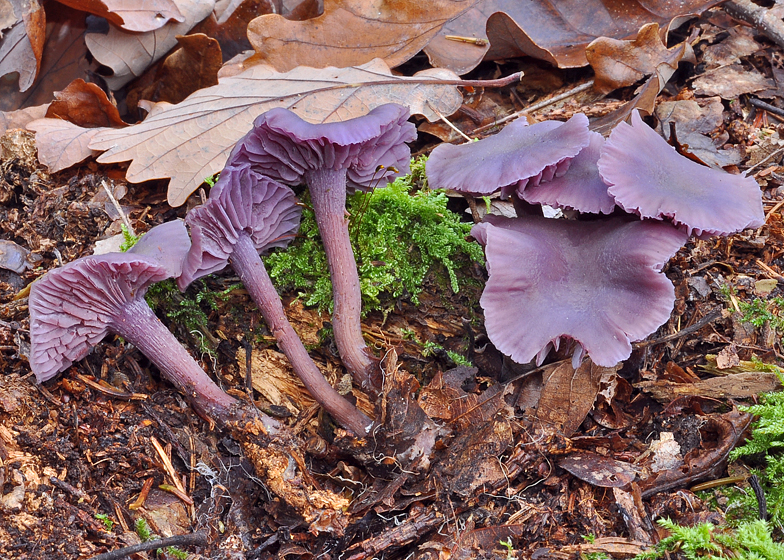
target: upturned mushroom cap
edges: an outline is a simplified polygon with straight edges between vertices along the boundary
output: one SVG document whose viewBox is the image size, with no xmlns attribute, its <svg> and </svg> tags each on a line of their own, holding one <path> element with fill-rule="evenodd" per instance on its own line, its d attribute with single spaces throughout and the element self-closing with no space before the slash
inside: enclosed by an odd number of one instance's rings
<svg viewBox="0 0 784 560">
<path fill-rule="evenodd" d="M 192 245 L 183 265 L 183 270 L 178 280 L 178 286 L 183 290 L 194 280 L 224 268 L 234 250 L 234 246 L 241 232 L 246 232 L 259 252 L 276 247 L 285 247 L 295 236 L 300 224 L 301 210 L 291 189 L 254 171 L 248 165 L 238 167 L 228 167 L 223 170 L 218 181 L 211 192 L 207 203 L 190 211 L 185 219 L 191 229 Z"/>
<path fill-rule="evenodd" d="M 588 118 L 583 114 L 576 114 L 565 123 L 557 121 L 544 121 L 529 126 L 524 118 L 513 121 L 497 134 L 479 141 L 458 145 L 442 144 L 435 148 L 426 164 L 426 172 L 429 184 L 433 188 L 441 188 L 479 195 L 488 195 L 503 189 L 503 194 L 508 195 L 515 191 L 521 194 L 526 187 L 561 176 L 568 171 L 570 160 L 589 144 Z"/>
<path fill-rule="evenodd" d="M 347 188 L 366 190 L 409 172 L 410 149 L 404 144 L 417 138 L 415 126 L 407 121 L 409 114 L 408 108 L 395 104 L 386 104 L 375 108 L 366 115 L 345 121 L 316 124 L 309 123 L 287 109 L 274 108 L 255 119 L 253 129 L 238 142 L 228 159 L 228 166 L 251 164 L 255 170 L 286 184 L 293 185 L 301 183 L 306 172 L 318 169 L 347 170 Z"/>
<path fill-rule="evenodd" d="M 163 267 L 144 257 L 126 253 L 110 253 L 102 255 L 83 257 L 58 269 L 52 270 L 32 285 L 29 299 L 31 347 L 30 354 L 30 364 L 38 382 L 46 381 L 84 357 L 105 337 L 126 304 L 142 297 L 150 285 L 168 278 L 170 273 Z"/>
<path fill-rule="evenodd" d="M 604 138 L 598 133 L 590 132 L 590 144 L 572 159 L 568 171 L 560 177 L 553 177 L 549 182 L 542 182 L 537 185 L 528 185 L 522 193 L 522 198 L 529 203 L 538 204 L 544 204 L 555 207 L 571 209 L 586 213 L 592 213 L 611 214 L 616 205 L 613 198 L 607 192 L 608 186 L 600 177 L 597 165 L 601 150 L 605 142 Z"/>
<path fill-rule="evenodd" d="M 637 111 L 632 111 L 632 124 L 621 123 L 613 130 L 604 147 L 598 163 L 598 169 L 604 181 L 610 185 L 608 192 L 625 211 L 636 214 L 644 218 L 668 219 L 685 228 L 688 233 L 718 235 L 727 235 L 748 228 L 760 227 L 765 221 L 759 186 L 752 177 L 731 174 L 703 166 L 679 154 L 660 136 L 645 124 Z"/>
<path fill-rule="evenodd" d="M 111 253 L 80 258 L 58 269 L 52 270 L 32 285 L 29 298 L 31 343 L 30 364 L 38 382 L 46 381 L 67 368 L 74 362 L 84 358 L 97 343 L 106 336 L 124 306 L 143 297 L 150 285 L 178 274 L 190 243 L 184 224 L 180 219 L 154 227 L 145 234 L 131 250 L 125 253 Z M 168 250 L 160 251 L 161 244 L 168 245 Z"/>
<path fill-rule="evenodd" d="M 485 248 L 489 278 L 480 301 L 484 311 L 488 336 L 497 348 L 517 362 L 525 363 L 538 356 L 541 361 L 550 345 L 557 347 L 561 338 L 571 338 L 581 345 L 597 365 L 610 367 L 627 358 L 631 352 L 630 342 L 643 339 L 668 320 L 674 303 L 674 287 L 660 271 L 662 266 L 686 241 L 686 234 L 668 223 L 619 219 L 584 222 L 529 217 L 512 219 L 489 215 L 485 222 L 475 225 L 471 233 Z"/>
</svg>

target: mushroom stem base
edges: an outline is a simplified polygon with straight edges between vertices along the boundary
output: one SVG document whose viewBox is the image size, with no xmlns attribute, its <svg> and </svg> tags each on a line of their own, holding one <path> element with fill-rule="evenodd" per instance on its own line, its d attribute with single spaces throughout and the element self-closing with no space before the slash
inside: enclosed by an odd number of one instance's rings
<svg viewBox="0 0 784 560">
<path fill-rule="evenodd" d="M 112 326 L 113 331 L 135 346 L 157 366 L 165 378 L 172 383 L 187 396 L 192 405 L 200 414 L 224 422 L 232 418 L 240 403 L 220 389 L 204 371 L 154 313 L 142 298 L 124 305 L 123 311 Z"/>
<path fill-rule="evenodd" d="M 266 322 L 276 339 L 279 346 L 287 356 L 297 374 L 310 394 L 315 398 L 336 421 L 359 436 L 367 434 L 372 421 L 335 390 L 326 379 L 310 357 L 301 340 L 287 319 L 280 297 L 270 279 L 261 259 L 248 234 L 243 231 L 237 241 L 230 262 L 253 299 L 259 307 Z"/>
</svg>

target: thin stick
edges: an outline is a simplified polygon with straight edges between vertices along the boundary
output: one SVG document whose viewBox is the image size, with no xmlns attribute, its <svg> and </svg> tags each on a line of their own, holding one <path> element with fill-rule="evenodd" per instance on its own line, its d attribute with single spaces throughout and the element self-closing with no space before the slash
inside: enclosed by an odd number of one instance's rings
<svg viewBox="0 0 784 560">
<path fill-rule="evenodd" d="M 427 105 L 438 115 L 440 119 L 446 123 L 450 128 L 456 132 L 461 136 L 468 142 L 472 142 L 472 139 L 459 129 L 452 123 L 428 100 L 426 100 Z"/>
<path fill-rule="evenodd" d="M 161 539 L 148 541 L 143 543 L 126 547 L 94 556 L 91 560 L 117 560 L 128 557 L 134 554 L 142 552 L 175 546 L 204 546 L 208 544 L 208 534 L 207 530 L 201 530 L 194 533 L 174 536 Z"/>
<path fill-rule="evenodd" d="M 485 125 L 474 130 L 473 134 L 479 133 L 498 125 L 543 108 L 573 96 L 583 91 L 590 89 L 594 85 L 594 81 L 591 80 L 567 91 L 548 99 L 539 102 L 524 109 L 511 114 L 498 120 L 491 124 Z"/>
<path fill-rule="evenodd" d="M 747 177 L 751 172 L 753 170 L 765 163 L 775 156 L 780 155 L 784 152 L 784 148 L 780 148 L 772 153 L 762 160 L 753 166 L 747 169 L 745 173 L 746 173 Z"/>
<path fill-rule="evenodd" d="M 101 184 L 110 200 L 119 214 L 121 218 L 129 233 L 133 236 L 135 236 L 135 232 L 130 222 L 116 198 L 114 196 L 106 181 L 102 180 Z"/>
</svg>

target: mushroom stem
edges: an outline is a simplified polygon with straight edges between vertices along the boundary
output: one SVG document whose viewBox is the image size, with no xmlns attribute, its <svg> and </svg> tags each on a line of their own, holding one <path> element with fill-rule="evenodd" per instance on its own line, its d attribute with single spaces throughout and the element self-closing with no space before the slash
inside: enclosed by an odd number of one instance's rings
<svg viewBox="0 0 784 560">
<path fill-rule="evenodd" d="M 143 299 L 137 299 L 124 305 L 111 330 L 135 346 L 157 366 L 166 379 L 173 383 L 179 390 L 186 394 L 193 407 L 201 414 L 224 422 L 230 419 L 240 406 L 239 402 L 220 389 L 182 346 L 154 313 Z"/>
<path fill-rule="evenodd" d="M 230 260 L 231 265 L 258 306 L 278 345 L 288 358 L 297 374 L 309 392 L 336 421 L 359 436 L 367 434 L 372 421 L 335 390 L 329 383 L 312 360 L 303 344 L 286 317 L 281 300 L 249 235 L 243 231 L 236 242 Z"/>
<path fill-rule="evenodd" d="M 374 378 L 377 371 L 377 362 L 370 353 L 363 339 L 361 324 L 361 291 L 357 267 L 350 240 L 345 204 L 346 194 L 346 170 L 319 169 L 305 173 L 316 220 L 327 258 L 333 290 L 334 306 L 332 321 L 336 343 L 343 363 L 359 385 L 365 390 L 375 390 L 379 388 Z"/>
</svg>

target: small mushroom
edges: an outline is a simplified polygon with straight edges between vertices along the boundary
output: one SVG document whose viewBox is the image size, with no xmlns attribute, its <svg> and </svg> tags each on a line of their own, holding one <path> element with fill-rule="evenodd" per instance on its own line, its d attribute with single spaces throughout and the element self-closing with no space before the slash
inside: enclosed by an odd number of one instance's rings
<svg viewBox="0 0 784 560">
<path fill-rule="evenodd" d="M 163 375 L 187 396 L 196 410 L 206 416 L 223 420 L 230 419 L 240 403 L 221 390 L 203 370 L 156 316 L 143 297 L 150 285 L 179 274 L 183 257 L 190 244 L 184 223 L 178 220 L 152 229 L 128 252 L 83 257 L 48 273 L 32 285 L 29 298 L 30 320 L 30 364 L 38 382 L 46 381 L 84 357 L 109 333 L 115 333 L 134 345 L 157 366 Z"/>
<path fill-rule="evenodd" d="M 345 203 L 347 190 L 366 189 L 378 186 L 409 170 L 410 151 L 405 143 L 416 138 L 415 126 L 408 122 L 408 108 L 394 104 L 387 104 L 375 108 L 366 115 L 345 121 L 319 124 L 308 123 L 292 112 L 284 109 L 272 109 L 256 119 L 253 130 L 238 143 L 229 158 L 230 165 L 250 164 L 254 170 L 288 185 L 296 185 L 304 181 L 308 186 L 315 216 L 327 257 L 334 294 L 333 329 L 338 350 L 345 366 L 364 389 L 377 388 L 377 362 L 368 351 L 362 335 L 361 322 L 361 293 L 356 263 L 350 241 Z"/>
<path fill-rule="evenodd" d="M 497 134 L 481 140 L 460 145 L 441 144 L 434 149 L 426 164 L 426 173 L 430 187 L 448 189 L 476 195 L 488 195 L 500 190 L 505 197 L 516 191 L 519 196 L 528 187 L 562 176 L 568 170 L 571 159 L 589 144 L 588 118 L 582 113 L 575 115 L 565 123 L 557 121 L 544 121 L 529 126 L 524 118 L 513 121 Z"/>
<path fill-rule="evenodd" d="M 291 189 L 252 170 L 248 165 L 225 168 L 205 204 L 190 211 L 186 217 L 194 241 L 184 264 L 178 284 L 182 290 L 195 279 L 223 268 L 230 263 L 257 305 L 275 338 L 310 394 L 342 425 L 358 435 L 365 435 L 372 422 L 329 384 L 313 361 L 296 333 L 288 321 L 280 298 L 258 254 L 268 249 L 286 245 L 298 231 L 301 212 Z"/>
<path fill-rule="evenodd" d="M 526 201 L 533 204 L 544 204 L 555 207 L 570 209 L 585 213 L 611 214 L 616 207 L 614 199 L 607 192 L 608 186 L 600 177 L 597 164 L 601 150 L 605 142 L 604 138 L 598 133 L 590 132 L 590 144 L 572 159 L 568 171 L 559 177 L 554 177 L 548 182 L 542 182 L 537 185 L 528 185 L 522 193 L 522 198 Z"/>
<path fill-rule="evenodd" d="M 487 215 L 484 222 L 474 226 L 471 233 L 485 248 L 489 278 L 480 300 L 488 336 L 497 348 L 516 362 L 525 363 L 535 358 L 541 364 L 551 346 L 557 348 L 562 339 L 573 339 L 577 345 L 573 360 L 578 366 L 584 349 L 596 364 L 610 368 L 631 354 L 631 342 L 645 338 L 668 320 L 674 303 L 674 288 L 665 275 L 660 272 L 662 266 L 687 240 L 686 234 L 666 222 L 639 221 L 617 218 L 585 222 L 528 217 L 513 219 Z"/>
<path fill-rule="evenodd" d="M 681 155 L 642 120 L 638 111 L 632 111 L 632 124 L 620 123 L 613 131 L 604 146 L 598 165 L 599 172 L 609 187 L 608 192 L 625 211 L 636 214 L 644 218 L 667 219 L 684 228 L 689 234 L 726 235 L 748 228 L 757 228 L 765 222 L 759 186 L 752 177 L 731 174 L 701 165 Z"/>
</svg>

